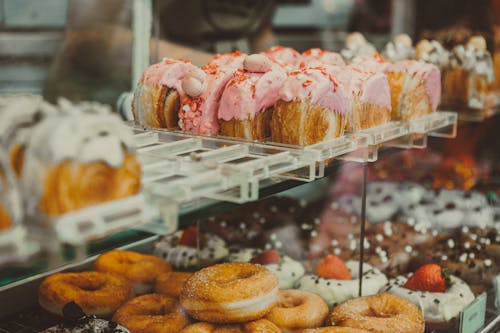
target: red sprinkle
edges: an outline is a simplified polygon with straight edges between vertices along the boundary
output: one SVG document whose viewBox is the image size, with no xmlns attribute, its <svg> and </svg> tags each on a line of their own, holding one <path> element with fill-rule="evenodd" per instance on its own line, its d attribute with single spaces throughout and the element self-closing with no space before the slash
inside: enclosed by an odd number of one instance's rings
<svg viewBox="0 0 500 333">
<path fill-rule="evenodd" d="M 307 80 L 305 81 L 301 84 L 305 87 L 310 86 L 308 85 L 312 84 L 312 81 L 311 80 Z"/>
</svg>

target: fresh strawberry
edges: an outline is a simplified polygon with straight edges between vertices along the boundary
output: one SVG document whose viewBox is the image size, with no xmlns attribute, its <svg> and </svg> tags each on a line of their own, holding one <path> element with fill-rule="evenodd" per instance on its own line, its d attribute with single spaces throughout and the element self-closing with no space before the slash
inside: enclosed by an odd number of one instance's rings
<svg viewBox="0 0 500 333">
<path fill-rule="evenodd" d="M 323 278 L 341 280 L 352 280 L 351 275 L 343 260 L 336 255 L 330 254 L 325 257 L 322 261 L 316 268 L 316 274 Z"/>
<path fill-rule="evenodd" d="M 436 264 L 429 264 L 422 266 L 414 272 L 407 281 L 403 287 L 408 289 L 415 290 L 431 292 L 445 292 L 450 284 L 449 275 L 447 269 L 440 266 Z"/>
<path fill-rule="evenodd" d="M 268 250 L 263 252 L 259 254 L 250 261 L 251 263 L 264 265 L 269 264 L 276 264 L 281 262 L 281 258 L 280 253 L 276 250 L 272 249 L 274 250 Z"/>
<path fill-rule="evenodd" d="M 197 243 L 197 228 L 194 226 L 193 226 L 186 228 L 182 233 L 179 241 L 179 245 L 182 245 L 190 247 L 196 247 Z M 199 244 L 201 248 L 204 247 L 205 243 L 205 238 L 203 234 L 199 234 Z"/>
</svg>

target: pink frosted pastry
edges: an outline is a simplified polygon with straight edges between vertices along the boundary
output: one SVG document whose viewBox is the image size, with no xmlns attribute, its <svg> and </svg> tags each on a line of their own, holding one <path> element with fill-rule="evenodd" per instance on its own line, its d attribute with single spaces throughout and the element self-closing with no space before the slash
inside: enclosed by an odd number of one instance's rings
<svg viewBox="0 0 500 333">
<path fill-rule="evenodd" d="M 441 75 L 439 69 L 434 65 L 413 60 L 403 60 L 395 63 L 388 67 L 387 74 L 391 89 L 392 118 L 396 120 L 401 120 L 408 121 L 436 111 L 441 95 Z"/>
<path fill-rule="evenodd" d="M 347 116 L 349 111 L 349 100 L 347 92 L 336 80 L 333 76 L 328 74 L 324 68 L 308 68 L 302 63 L 299 69 L 290 72 L 279 92 L 279 101 L 275 104 L 271 125 L 272 137 L 273 141 L 291 144 L 308 145 L 343 135 Z"/>
<path fill-rule="evenodd" d="M 310 67 L 320 66 L 324 65 L 328 65 L 345 66 L 345 63 L 341 55 L 337 53 L 325 50 L 322 50 L 318 48 L 313 48 L 303 52 L 302 55 L 303 61 Z"/>
<path fill-rule="evenodd" d="M 160 62 L 149 67 L 143 74 L 135 90 L 132 106 L 135 122 L 140 125 L 158 128 L 174 128 L 178 126 L 178 115 L 180 107 L 180 101 L 184 96 L 184 92 L 180 82 L 191 70 L 198 68 L 187 61 L 170 59 L 165 59 Z"/>
<path fill-rule="evenodd" d="M 263 52 L 267 56 L 274 62 L 279 64 L 284 67 L 297 66 L 303 61 L 302 55 L 298 52 L 292 48 L 281 46 L 275 46 Z"/>
<path fill-rule="evenodd" d="M 238 68 L 242 68 L 245 55 L 239 52 L 235 52 L 216 56 L 210 63 L 200 69 L 196 69 L 190 72 L 182 81 L 182 86 L 186 93 L 185 97 L 182 101 L 181 109 L 179 115 L 180 120 L 179 125 L 184 132 L 214 135 L 218 133 L 219 127 L 217 119 L 217 114 L 219 107 L 219 101 L 226 85 L 236 72 Z"/>
<path fill-rule="evenodd" d="M 353 65 L 343 67 L 335 66 L 325 66 L 326 70 L 338 80 L 340 84 L 344 86 L 350 95 L 350 111 L 347 120 L 347 125 L 346 129 L 352 131 L 357 131 L 386 123 L 391 120 L 391 99 L 389 83 L 386 74 L 367 71 Z"/>
<path fill-rule="evenodd" d="M 221 135 L 239 137 L 254 140 L 259 140 L 264 139 L 270 136 L 270 124 L 274 105 L 278 98 L 278 94 L 281 87 L 286 78 L 286 73 L 281 67 L 276 65 L 267 56 L 260 54 L 256 54 L 245 57 L 243 69 L 238 70 L 226 86 L 220 100 L 218 114 Z"/>
<path fill-rule="evenodd" d="M 403 60 L 392 64 L 386 61 L 378 54 L 371 56 L 366 56 L 355 58 L 352 64 L 367 71 L 385 73 L 389 82 L 391 94 L 391 101 L 392 119 L 407 121 L 431 113 L 435 111 L 439 102 L 441 95 L 441 81 L 439 69 L 434 65 L 412 60 Z"/>
</svg>

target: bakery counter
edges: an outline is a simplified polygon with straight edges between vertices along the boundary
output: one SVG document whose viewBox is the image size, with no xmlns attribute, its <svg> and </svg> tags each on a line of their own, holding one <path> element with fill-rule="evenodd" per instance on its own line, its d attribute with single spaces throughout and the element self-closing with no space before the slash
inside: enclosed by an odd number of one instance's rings
<svg viewBox="0 0 500 333">
<path fill-rule="evenodd" d="M 290 288 L 319 294 L 330 308 L 335 308 L 345 299 L 353 298 L 358 301 L 358 265 L 360 258 L 360 238 L 359 196 L 361 189 L 353 182 L 346 182 L 339 170 L 333 177 L 333 188 L 324 180 L 293 188 L 279 197 L 273 197 L 238 206 L 231 210 L 212 215 L 208 214 L 194 226 L 182 226 L 180 231 L 166 237 L 152 236 L 120 248 L 156 255 L 158 259 L 165 260 L 176 272 L 197 272 L 201 266 L 206 267 L 221 262 L 254 262 L 275 273 L 280 288 Z M 498 268 L 488 254 L 498 243 L 498 230 L 490 227 L 477 229 L 465 217 L 462 224 L 469 227 L 453 227 L 445 225 L 445 216 L 433 217 L 427 222 L 420 216 L 408 216 L 412 210 L 407 204 L 432 196 L 436 206 L 456 195 L 456 203 L 465 193 L 448 192 L 436 193 L 414 184 L 377 181 L 370 183 L 366 191 L 371 201 L 386 202 L 384 207 L 372 203 L 367 206 L 368 222 L 365 229 L 363 277 L 363 293 L 367 295 L 381 291 L 406 290 L 427 297 L 435 297 L 438 293 L 398 286 L 397 281 L 432 261 L 425 259 L 438 255 L 440 264 L 450 269 L 455 288 L 461 288 L 468 302 L 486 291 L 487 295 L 486 323 L 482 332 L 498 332 L 498 309 L 494 306 L 495 296 L 491 281 Z M 17 332 L 22 328 L 40 330 L 60 322 L 60 317 L 49 314 L 37 305 L 37 288 L 46 277 L 62 271 L 86 271 L 99 268 L 93 256 L 77 264 L 65 266 L 8 286 L 0 292 L 1 313 L 6 314 L 0 327 L 8 332 Z M 333 257 L 345 264 L 351 280 L 342 280 L 328 263 Z M 484 197 L 475 191 L 465 204 L 473 207 L 475 201 L 483 203 Z M 468 207 L 454 209 L 455 219 L 461 211 L 464 215 L 472 213 Z M 488 225 L 495 222 L 486 219 L 491 217 L 485 210 L 483 222 Z M 342 183 L 343 196 L 336 192 L 335 186 Z M 450 288 L 439 297 L 450 297 Z M 343 289 L 350 290 L 348 294 L 336 294 Z M 427 329 L 427 332 L 446 332 L 442 330 Z M 466 262 L 461 262 L 463 253 L 467 254 Z M 432 223 L 436 228 L 426 227 L 425 223 Z M 482 267 L 478 271 L 471 263 Z M 356 177 L 355 172 L 349 172 L 349 176 Z M 345 170 L 354 168 L 347 164 Z M 11 299 L 19 300 L 11 305 Z M 405 198 L 403 203 L 396 198 Z M 422 306 L 433 306 L 423 302 Z M 452 328 L 447 332 L 457 332 Z M 337 287 L 340 282 L 344 287 Z"/>
</svg>

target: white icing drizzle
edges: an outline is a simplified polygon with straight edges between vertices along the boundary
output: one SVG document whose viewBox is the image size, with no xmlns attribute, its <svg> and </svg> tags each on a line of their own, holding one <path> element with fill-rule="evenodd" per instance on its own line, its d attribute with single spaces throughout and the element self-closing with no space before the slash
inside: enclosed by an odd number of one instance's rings
<svg viewBox="0 0 500 333">
<path fill-rule="evenodd" d="M 422 310 L 425 320 L 440 321 L 448 321 L 456 316 L 469 304 L 474 300 L 474 296 L 468 285 L 456 276 L 450 276 L 451 284 L 447 291 L 443 293 L 433 292 L 415 291 L 402 287 L 406 282 L 409 277 L 400 276 L 390 280 L 388 285 L 382 290 L 406 299 L 416 305 Z"/>
<path fill-rule="evenodd" d="M 31 129 L 39 123 L 45 118 L 60 114 L 60 110 L 48 103 L 44 102 L 40 96 L 12 96 L 9 98 L 0 99 L 0 144 L 8 149 L 14 144 L 26 145 L 31 133 Z"/>
<path fill-rule="evenodd" d="M 297 281 L 295 288 L 304 290 L 315 293 L 324 299 L 330 307 L 334 306 L 339 303 L 352 298 L 358 297 L 359 279 L 359 261 L 346 261 L 346 265 L 350 272 L 353 280 L 338 280 L 321 278 L 314 274 L 307 274 Z M 388 281 L 384 274 L 379 270 L 366 263 L 363 266 L 364 271 L 363 278 L 363 285 L 362 296 L 375 295 Z"/>
</svg>

